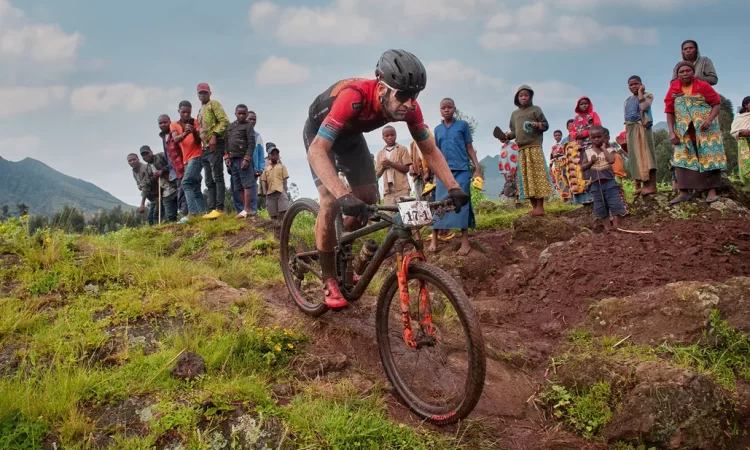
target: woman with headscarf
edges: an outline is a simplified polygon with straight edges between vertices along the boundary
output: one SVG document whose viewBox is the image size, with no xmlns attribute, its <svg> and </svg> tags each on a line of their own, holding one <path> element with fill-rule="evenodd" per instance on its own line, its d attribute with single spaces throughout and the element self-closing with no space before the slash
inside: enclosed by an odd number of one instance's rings
<svg viewBox="0 0 750 450">
<path fill-rule="evenodd" d="M 740 178 L 743 183 L 750 181 L 750 95 L 743 99 L 739 110 L 739 114 L 735 117 L 731 127 L 731 135 L 738 141 L 738 169 Z"/>
<path fill-rule="evenodd" d="M 716 192 L 721 180 L 721 171 L 726 169 L 726 159 L 717 117 L 720 111 L 721 98 L 710 84 L 695 77 L 695 70 L 693 64 L 687 61 L 682 61 L 675 67 L 679 77 L 671 83 L 665 98 L 665 109 L 673 151 L 672 164 L 675 169 L 678 187 L 680 194 L 669 202 L 673 204 L 692 200 L 689 190 L 708 191 L 707 202 L 712 203 L 719 199 Z"/>
<path fill-rule="evenodd" d="M 706 82 L 713 86 L 715 86 L 718 82 L 718 78 L 716 70 L 712 61 L 708 56 L 701 56 L 697 42 L 693 40 L 687 40 L 682 43 L 681 47 L 682 59 L 694 65 L 695 73 L 695 78 Z M 674 81 L 679 77 L 676 68 L 673 72 L 672 81 Z"/>
</svg>

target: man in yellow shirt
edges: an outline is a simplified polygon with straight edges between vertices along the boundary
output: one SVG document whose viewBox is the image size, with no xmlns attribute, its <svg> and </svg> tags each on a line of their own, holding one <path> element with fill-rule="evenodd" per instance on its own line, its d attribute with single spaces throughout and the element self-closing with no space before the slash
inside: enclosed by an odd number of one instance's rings
<svg viewBox="0 0 750 450">
<path fill-rule="evenodd" d="M 288 193 L 288 188 L 287 184 L 289 176 L 287 169 L 279 160 L 280 156 L 280 150 L 272 143 L 268 143 L 270 163 L 266 167 L 261 177 L 261 181 L 266 193 L 266 206 L 270 217 L 274 220 L 280 220 L 283 216 L 289 206 Z"/>
</svg>

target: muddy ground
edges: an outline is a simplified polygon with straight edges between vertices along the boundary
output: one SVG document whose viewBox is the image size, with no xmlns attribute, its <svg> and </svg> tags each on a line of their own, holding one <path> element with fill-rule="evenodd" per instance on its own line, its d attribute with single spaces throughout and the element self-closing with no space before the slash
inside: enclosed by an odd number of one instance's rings
<svg viewBox="0 0 750 450">
<path fill-rule="evenodd" d="M 480 317 L 488 353 L 488 370 L 483 396 L 471 419 L 480 423 L 484 434 L 494 438 L 494 446 L 508 450 L 535 449 L 584 449 L 607 448 L 606 443 L 586 441 L 553 421 L 534 399 L 538 392 L 550 384 L 550 358 L 566 349 L 568 332 L 576 328 L 591 330 L 590 309 L 601 300 L 613 298 L 652 299 L 659 306 L 658 290 L 671 283 L 684 282 L 720 283 L 750 274 L 750 222 L 741 207 L 730 202 L 728 208 L 714 209 L 704 203 L 692 205 L 687 212 L 666 209 L 662 198 L 638 203 L 634 215 L 624 220 L 623 229 L 648 233 L 605 233 L 586 207 L 560 217 L 520 218 L 511 230 L 477 232 L 472 234 L 473 249 L 468 257 L 455 257 L 457 242 L 444 243 L 432 260 L 461 280 Z M 275 321 L 299 325 L 316 338 L 309 349 L 313 357 L 302 371 L 308 377 L 349 377 L 365 392 L 375 383 L 387 383 L 380 364 L 374 334 L 374 297 L 365 297 L 345 311 L 327 314 L 318 319 L 303 317 L 283 290 L 274 289 L 264 293 Z M 680 334 L 680 327 L 694 326 L 690 333 L 699 333 L 706 322 L 679 321 L 679 305 L 675 314 L 655 317 L 648 328 L 630 334 L 634 340 L 654 329 Z M 393 397 L 389 403 L 392 418 L 410 424 L 419 422 Z M 735 311 L 732 324 L 746 333 L 750 332 L 750 310 Z M 601 335 L 625 335 L 614 320 L 596 331 Z M 457 433 L 454 425 L 440 430 L 447 433 Z"/>
</svg>

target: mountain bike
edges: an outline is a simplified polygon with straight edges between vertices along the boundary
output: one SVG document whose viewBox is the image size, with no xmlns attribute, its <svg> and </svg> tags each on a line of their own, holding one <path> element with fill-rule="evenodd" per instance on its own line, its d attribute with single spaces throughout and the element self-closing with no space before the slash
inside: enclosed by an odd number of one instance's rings
<svg viewBox="0 0 750 450">
<path fill-rule="evenodd" d="M 484 342 L 477 315 L 461 286 L 443 270 L 426 262 L 420 230 L 433 222 L 433 217 L 442 215 L 453 209 L 450 199 L 432 203 L 403 199 L 397 206 L 370 206 L 371 224 L 355 231 L 345 233 L 343 217 L 339 212 L 335 222 L 337 244 L 335 248 L 337 277 L 342 294 L 352 303 L 361 297 L 386 260 L 395 254 L 395 267 L 384 280 L 377 299 L 375 326 L 378 348 L 383 367 L 398 396 L 415 414 L 437 425 L 454 423 L 470 414 L 480 398 L 485 383 L 486 361 Z M 316 201 L 309 199 L 299 199 L 292 204 L 284 216 L 280 237 L 280 262 L 286 285 L 297 306 L 306 314 L 318 318 L 328 310 L 323 300 L 322 275 L 315 243 L 314 223 L 320 209 Z M 365 254 L 362 249 L 355 257 L 356 240 L 375 233 L 390 228 L 360 274 L 355 275 L 354 260 Z"/>
</svg>

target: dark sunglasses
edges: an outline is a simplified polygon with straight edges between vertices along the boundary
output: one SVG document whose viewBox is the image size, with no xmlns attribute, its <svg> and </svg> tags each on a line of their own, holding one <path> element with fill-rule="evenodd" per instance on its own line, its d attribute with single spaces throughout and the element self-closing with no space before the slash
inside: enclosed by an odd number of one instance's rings
<svg viewBox="0 0 750 450">
<path fill-rule="evenodd" d="M 411 99 L 412 100 L 416 101 L 421 91 L 413 90 L 401 90 L 394 88 L 390 86 L 386 83 L 384 81 L 380 80 L 384 85 L 394 92 L 394 98 L 401 103 L 405 103 Z"/>
</svg>

